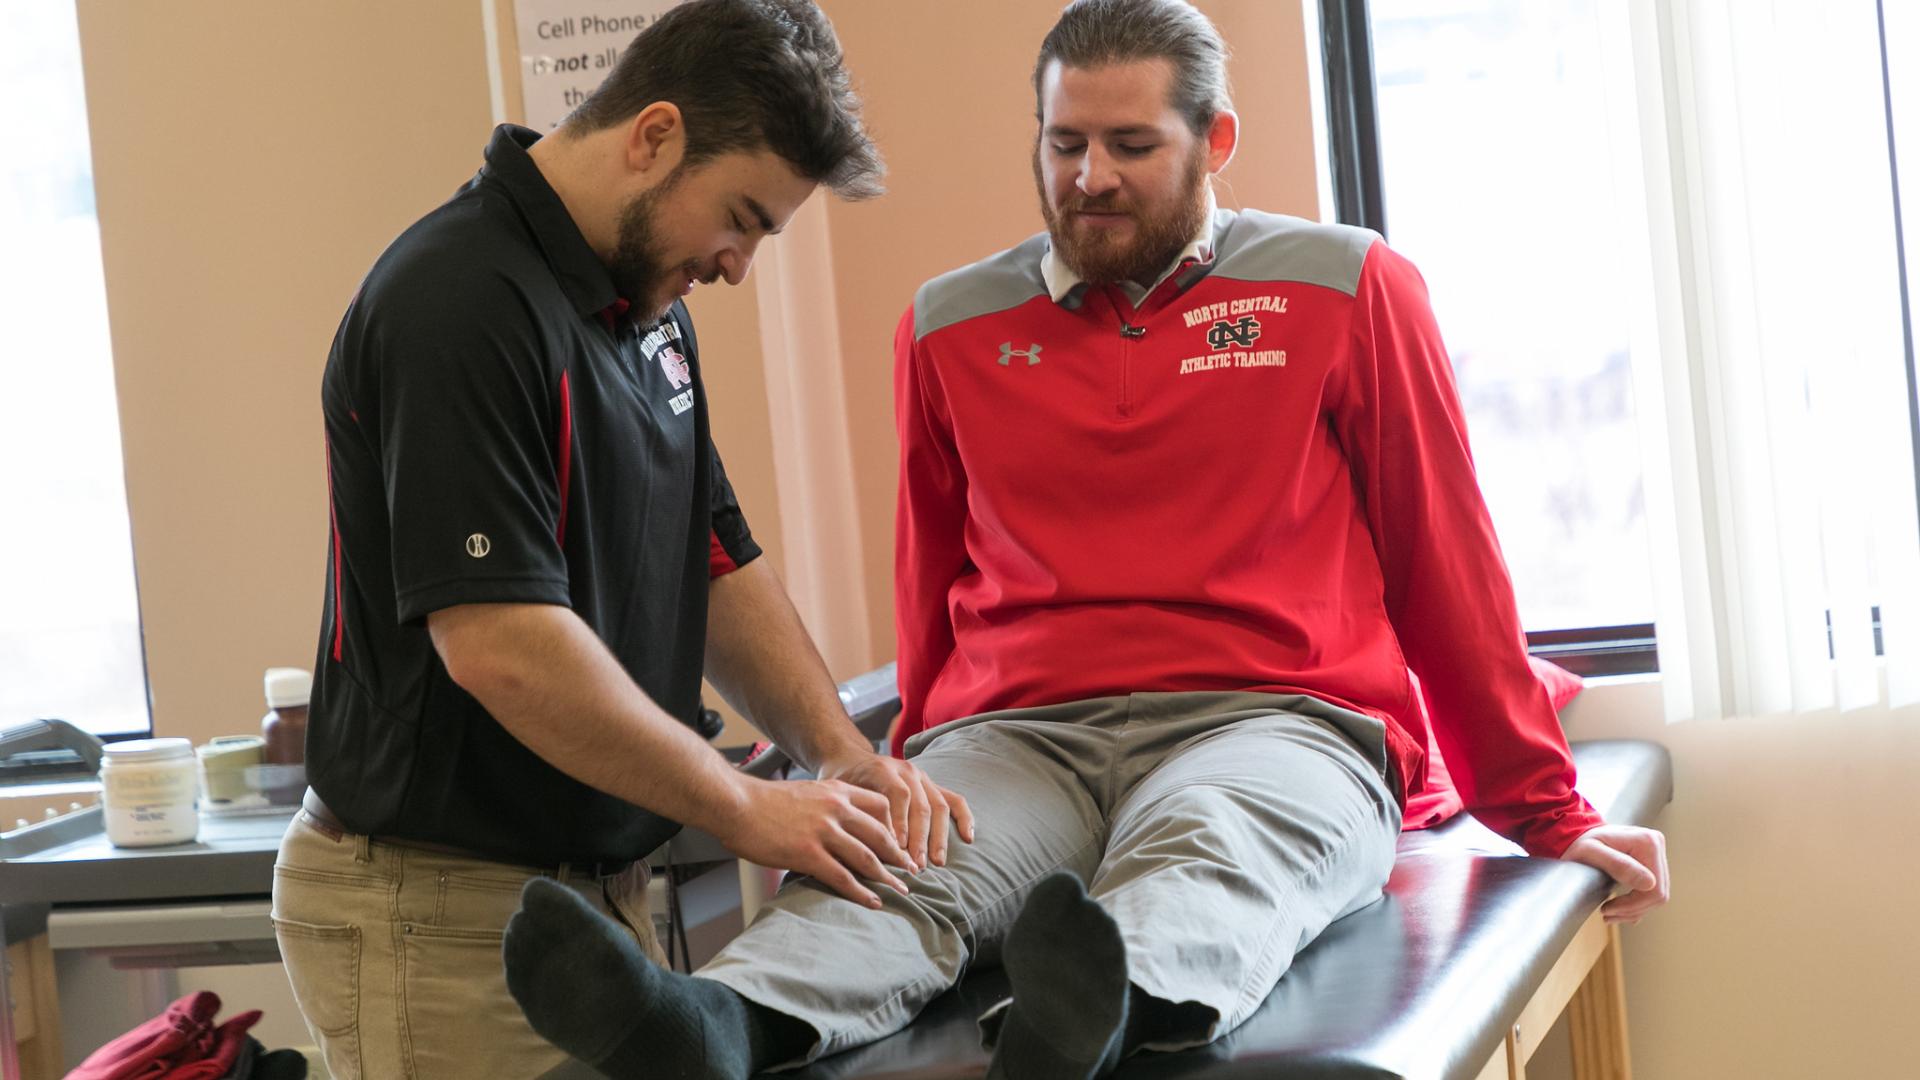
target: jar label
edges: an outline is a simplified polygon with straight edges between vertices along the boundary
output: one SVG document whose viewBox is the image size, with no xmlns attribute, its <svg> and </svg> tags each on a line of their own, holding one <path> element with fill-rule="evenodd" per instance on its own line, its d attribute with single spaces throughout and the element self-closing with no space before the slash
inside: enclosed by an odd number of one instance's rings
<svg viewBox="0 0 1920 1080">
<path fill-rule="evenodd" d="M 197 771 L 191 759 L 147 767 L 111 767 L 102 770 L 102 800 L 106 815 L 106 830 L 110 841 L 120 847 L 190 842 L 198 835 Z"/>
</svg>

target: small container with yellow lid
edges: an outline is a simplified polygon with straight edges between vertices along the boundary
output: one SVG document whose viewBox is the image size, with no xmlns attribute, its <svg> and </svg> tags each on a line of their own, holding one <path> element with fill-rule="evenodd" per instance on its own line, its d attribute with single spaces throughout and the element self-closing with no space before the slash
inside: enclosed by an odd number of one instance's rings
<svg viewBox="0 0 1920 1080">
<path fill-rule="evenodd" d="M 264 738 L 254 735 L 218 736 L 197 750 L 204 799 L 203 811 L 213 815 L 267 806 L 267 797 L 248 781 L 248 771 L 262 763 L 265 749 Z"/>
</svg>

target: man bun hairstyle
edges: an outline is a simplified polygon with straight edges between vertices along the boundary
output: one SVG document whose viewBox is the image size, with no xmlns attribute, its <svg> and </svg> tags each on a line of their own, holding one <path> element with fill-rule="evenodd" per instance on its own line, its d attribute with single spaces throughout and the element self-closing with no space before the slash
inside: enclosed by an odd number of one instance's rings
<svg viewBox="0 0 1920 1080">
<path fill-rule="evenodd" d="M 604 82 L 566 120 L 561 131 L 579 135 L 623 124 L 653 103 L 670 102 L 679 108 L 685 122 L 685 164 L 694 165 L 728 152 L 770 149 L 803 176 L 852 201 L 881 194 L 884 165 L 863 127 L 839 42 L 828 19 L 811 0 L 687 0 L 664 13 L 634 39 Z"/>
<path fill-rule="evenodd" d="M 1076 0 L 1068 5 L 1042 44 L 1033 75 L 1037 118 L 1043 110 L 1043 82 L 1051 62 L 1086 70 L 1111 64 L 1156 59 L 1169 60 L 1173 70 L 1172 105 L 1196 135 L 1204 136 L 1219 113 L 1232 109 L 1226 71 L 1227 47 L 1209 18 L 1183 0 Z"/>
</svg>

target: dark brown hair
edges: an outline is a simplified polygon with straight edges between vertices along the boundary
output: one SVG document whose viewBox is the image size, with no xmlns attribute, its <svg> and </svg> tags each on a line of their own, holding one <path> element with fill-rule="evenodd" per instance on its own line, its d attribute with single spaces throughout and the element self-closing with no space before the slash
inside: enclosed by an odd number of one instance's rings
<svg viewBox="0 0 1920 1080">
<path fill-rule="evenodd" d="M 1208 17 L 1182 0 L 1073 0 L 1043 41 L 1033 74 L 1037 118 L 1042 110 L 1042 85 L 1051 62 L 1082 69 L 1140 60 L 1163 59 L 1170 62 L 1174 73 L 1171 103 L 1195 134 L 1204 136 L 1219 113 L 1231 108 L 1225 65 L 1227 47 Z"/>
<path fill-rule="evenodd" d="M 685 122 L 687 166 L 730 152 L 768 148 L 806 177 L 851 200 L 879 195 L 884 165 L 863 128 L 839 43 L 828 19 L 811 0 L 689 0 L 666 11 L 634 39 L 604 82 L 567 119 L 561 130 L 580 135 L 624 123 L 656 101 L 677 105 Z"/>
</svg>

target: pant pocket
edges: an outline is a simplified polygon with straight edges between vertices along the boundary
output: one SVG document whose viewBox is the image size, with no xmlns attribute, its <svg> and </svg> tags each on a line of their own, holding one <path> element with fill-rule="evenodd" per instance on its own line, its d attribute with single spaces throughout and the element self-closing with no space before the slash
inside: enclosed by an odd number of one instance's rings
<svg viewBox="0 0 1920 1080">
<path fill-rule="evenodd" d="M 432 927 L 470 929 L 500 932 L 519 906 L 520 895 L 528 876 L 486 875 L 443 870 L 436 874 L 438 889 L 431 922 Z"/>
<path fill-rule="evenodd" d="M 567 1060 L 567 1056 L 534 1033 L 505 986 L 501 931 L 404 923 L 401 936 L 402 993 L 400 1022 L 410 1077 L 431 1080 L 480 1076 L 537 1076 Z"/>
<path fill-rule="evenodd" d="M 297 1006 L 322 1050 L 328 1069 L 335 1080 L 357 1080 L 362 1074 L 359 1034 L 361 936 L 358 926 L 322 926 L 275 917 L 271 920 Z"/>
</svg>

